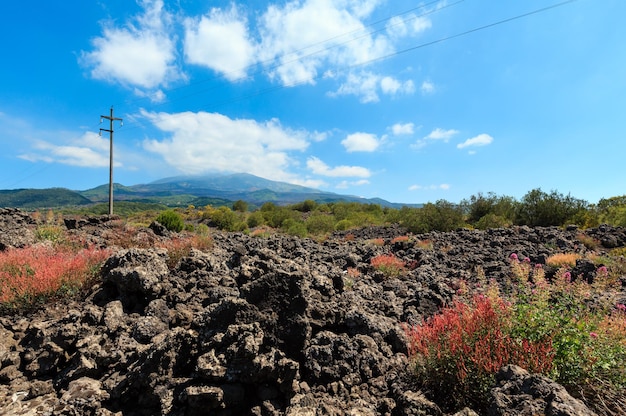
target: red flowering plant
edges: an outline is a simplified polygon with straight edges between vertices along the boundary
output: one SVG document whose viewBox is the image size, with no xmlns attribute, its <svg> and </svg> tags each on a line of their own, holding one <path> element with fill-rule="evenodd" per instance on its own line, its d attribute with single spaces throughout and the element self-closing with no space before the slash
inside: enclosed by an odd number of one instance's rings
<svg viewBox="0 0 626 416">
<path fill-rule="evenodd" d="M 419 325 L 407 326 L 409 356 L 413 359 L 416 376 L 426 391 L 447 393 L 438 403 L 447 411 L 457 410 L 465 405 L 482 412 L 487 408 L 496 373 L 503 365 L 516 364 L 531 372 L 545 375 L 564 385 L 574 395 L 582 399 L 599 414 L 609 415 L 622 414 L 626 407 L 626 373 L 623 366 L 626 361 L 626 305 L 616 301 L 622 292 L 619 277 L 611 273 L 611 269 L 599 266 L 593 283 L 573 279 L 569 270 L 561 267 L 552 281 L 545 279 L 543 267 L 531 264 L 530 259 L 510 256 L 511 270 L 510 281 L 492 282 L 483 294 L 468 297 L 466 291 L 461 291 L 457 300 Z"/>
<path fill-rule="evenodd" d="M 92 248 L 87 248 L 76 250 L 64 246 L 54 247 L 47 245 L 37 245 L 24 248 L 7 250 L 0 253 L 0 303 L 5 307 L 27 307 L 52 296 L 74 293 L 84 285 L 90 282 L 97 273 L 100 266 L 110 254 L 108 250 Z"/>
<path fill-rule="evenodd" d="M 397 277 L 405 273 L 407 269 L 406 267 L 406 263 L 401 259 L 392 254 L 384 254 L 373 257 L 370 262 L 370 263 L 373 268 L 377 270 L 382 271 L 385 277 Z"/>
</svg>

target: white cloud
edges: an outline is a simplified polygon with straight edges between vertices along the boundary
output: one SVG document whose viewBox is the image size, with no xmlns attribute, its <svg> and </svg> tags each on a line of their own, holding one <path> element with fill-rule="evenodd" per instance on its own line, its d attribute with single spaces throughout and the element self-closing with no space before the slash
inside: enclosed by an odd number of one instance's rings
<svg viewBox="0 0 626 416">
<path fill-rule="evenodd" d="M 354 133 L 347 136 L 341 143 L 345 147 L 348 152 L 373 152 L 380 146 L 381 142 L 375 135 L 367 133 Z"/>
<path fill-rule="evenodd" d="M 416 141 L 411 147 L 414 149 L 420 149 L 426 146 L 433 141 L 442 141 L 446 143 L 454 136 L 460 132 L 454 129 L 445 130 L 440 128 L 436 128 L 423 138 Z"/>
<path fill-rule="evenodd" d="M 260 61 L 267 63 L 272 76 L 279 78 L 283 85 L 292 85 L 296 83 L 313 83 L 319 71 L 325 72 L 324 66 L 344 66 L 367 62 L 394 51 L 386 36 L 375 36 L 367 32 L 365 24 L 361 20 L 367 17 L 381 1 L 360 2 L 352 0 L 335 1 L 323 0 L 288 1 L 284 6 L 270 5 L 258 22 L 261 39 L 259 50 Z M 363 32 L 359 37 L 354 34 Z"/>
<path fill-rule="evenodd" d="M 362 73 L 358 74 L 352 73 L 348 75 L 346 80 L 339 88 L 336 92 L 328 93 L 332 97 L 344 95 L 352 95 L 359 96 L 362 103 L 367 103 L 378 102 L 380 99 L 377 92 L 379 77 L 371 73 Z"/>
<path fill-rule="evenodd" d="M 454 136 L 459 133 L 459 131 L 454 129 L 444 130 L 440 128 L 437 128 L 430 133 L 423 139 L 434 140 L 443 140 L 441 141 L 447 142 Z"/>
<path fill-rule="evenodd" d="M 414 36 L 423 32 L 431 27 L 432 25 L 431 21 L 427 18 L 422 16 L 417 16 L 414 14 L 410 14 L 403 17 L 399 16 L 395 16 L 388 21 L 386 28 L 388 34 L 393 38 L 400 38 L 410 36 Z"/>
<path fill-rule="evenodd" d="M 420 87 L 420 90 L 423 95 L 426 95 L 431 94 L 435 92 L 435 85 L 430 81 L 423 81 Z"/>
<path fill-rule="evenodd" d="M 350 73 L 337 91 L 328 94 L 333 97 L 344 95 L 354 95 L 360 97 L 361 103 L 370 103 L 380 101 L 379 92 L 392 96 L 403 94 L 409 95 L 414 93 L 415 87 L 412 80 L 408 80 L 403 82 L 388 76 L 383 77 L 374 73 L 365 71 L 358 73 Z"/>
<path fill-rule="evenodd" d="M 247 119 L 233 119 L 217 113 L 197 112 L 188 112 L 173 114 L 142 111 L 141 116 L 148 118 L 158 129 L 172 136 L 162 140 L 152 139 L 144 141 L 144 149 L 162 156 L 165 162 L 182 172 L 189 174 L 199 174 L 207 171 L 246 172 L 273 180 L 294 181 L 293 176 L 288 173 L 288 168 L 295 163 L 290 153 L 304 151 L 313 137 L 309 132 L 297 131 L 282 127 L 279 121 L 275 119 L 263 122 Z"/>
<path fill-rule="evenodd" d="M 425 186 L 416 184 L 409 187 L 408 189 L 409 191 L 436 190 L 449 190 L 451 185 L 443 183 L 445 184 L 433 185 L 429 185 Z"/>
<path fill-rule="evenodd" d="M 415 127 L 414 123 L 408 123 L 402 124 L 396 123 L 398 124 L 394 124 L 391 128 L 393 134 L 397 136 L 398 135 L 410 135 L 414 133 Z"/>
<path fill-rule="evenodd" d="M 332 168 L 316 157 L 310 157 L 307 161 L 307 166 L 314 174 L 331 177 L 356 177 L 367 178 L 371 176 L 371 172 L 367 168 L 356 166 L 347 166 L 343 165 Z"/>
<path fill-rule="evenodd" d="M 20 158 L 33 162 L 41 161 L 49 163 L 57 163 L 74 166 L 98 168 L 109 166 L 109 140 L 91 132 L 87 132 L 81 138 L 74 140 L 72 144 L 68 145 L 57 145 L 46 141 L 40 140 L 36 141 L 31 152 L 19 155 Z M 122 165 L 118 160 L 113 165 L 118 166 Z"/>
<path fill-rule="evenodd" d="M 414 84 L 412 80 L 401 82 L 394 78 L 387 76 L 381 79 L 380 84 L 382 92 L 389 95 L 395 95 L 401 93 L 408 94 L 412 94 L 415 90 Z"/>
<path fill-rule="evenodd" d="M 129 22 L 123 27 L 114 27 L 112 22 L 107 23 L 103 28 L 103 35 L 92 40 L 94 51 L 81 53 L 80 62 L 90 70 L 93 78 L 145 89 L 152 89 L 182 77 L 175 64 L 176 57 L 175 42 L 170 38 L 168 25 L 170 18 L 169 14 L 163 10 L 163 0 L 144 0 L 139 3 L 144 9 L 144 14 L 135 18 L 136 22 Z"/>
<path fill-rule="evenodd" d="M 240 14 L 233 3 L 231 10 L 212 9 L 210 14 L 197 19 L 189 18 L 185 20 L 185 40 L 184 44 L 185 56 L 189 63 L 205 66 L 223 74 L 226 78 L 232 81 L 246 77 L 247 67 L 255 61 L 255 47 L 249 36 L 246 18 Z"/>
<path fill-rule="evenodd" d="M 492 143 L 494 139 L 490 135 L 486 134 L 480 134 L 480 135 L 467 139 L 466 141 L 457 145 L 457 149 L 462 149 L 468 147 L 475 147 L 484 146 L 488 145 Z"/>
</svg>

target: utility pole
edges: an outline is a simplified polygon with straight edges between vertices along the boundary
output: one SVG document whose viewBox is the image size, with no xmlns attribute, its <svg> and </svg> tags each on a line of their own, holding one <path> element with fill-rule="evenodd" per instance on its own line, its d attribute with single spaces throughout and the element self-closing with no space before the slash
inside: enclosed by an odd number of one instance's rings
<svg viewBox="0 0 626 416">
<path fill-rule="evenodd" d="M 105 129 L 101 128 L 99 134 L 102 135 L 102 131 L 109 132 L 110 140 L 110 158 L 109 181 L 109 206 L 108 215 L 111 216 L 113 215 L 113 147 L 114 125 L 114 121 L 120 121 L 120 126 L 124 125 L 123 124 L 123 120 L 120 118 L 114 118 L 114 112 L 113 107 L 111 107 L 110 112 L 110 116 L 102 115 L 100 122 L 102 123 L 104 119 L 108 119 L 110 121 L 110 125 L 109 129 Z"/>
</svg>

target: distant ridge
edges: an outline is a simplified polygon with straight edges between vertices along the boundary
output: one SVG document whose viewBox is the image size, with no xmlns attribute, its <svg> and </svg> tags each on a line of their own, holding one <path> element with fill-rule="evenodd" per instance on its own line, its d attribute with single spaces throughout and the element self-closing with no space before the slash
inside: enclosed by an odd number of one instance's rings
<svg viewBox="0 0 626 416">
<path fill-rule="evenodd" d="M 408 204 L 392 203 L 379 198 L 368 199 L 350 195 L 344 195 L 278 181 L 274 181 L 245 173 L 234 173 L 225 175 L 180 176 L 165 178 L 150 183 L 127 186 L 114 183 L 114 200 L 159 203 L 169 206 L 206 205 L 228 205 L 237 200 L 243 200 L 254 206 L 259 206 L 267 202 L 283 205 L 294 204 L 308 199 L 321 203 L 344 201 L 376 204 L 387 207 L 399 208 Z M 109 185 L 105 184 L 83 191 L 74 191 L 62 188 L 6 190 L 0 192 L 0 207 L 12 207 L 28 209 L 35 209 L 51 207 L 80 206 L 108 201 Z"/>
</svg>

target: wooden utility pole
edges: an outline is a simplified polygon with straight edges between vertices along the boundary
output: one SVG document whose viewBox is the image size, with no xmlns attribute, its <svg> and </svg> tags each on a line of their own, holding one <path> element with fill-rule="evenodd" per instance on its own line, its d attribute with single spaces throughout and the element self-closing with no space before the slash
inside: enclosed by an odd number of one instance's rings
<svg viewBox="0 0 626 416">
<path fill-rule="evenodd" d="M 110 158 L 109 181 L 109 206 L 108 215 L 111 216 L 113 215 L 113 147 L 114 125 L 114 121 L 120 121 L 120 126 L 123 125 L 123 120 L 120 118 L 114 118 L 114 112 L 113 107 L 111 107 L 110 112 L 110 116 L 101 115 L 101 124 L 105 118 L 110 121 L 110 125 L 109 129 L 100 128 L 100 135 L 102 135 L 102 131 L 109 132 L 110 140 Z"/>
</svg>

